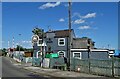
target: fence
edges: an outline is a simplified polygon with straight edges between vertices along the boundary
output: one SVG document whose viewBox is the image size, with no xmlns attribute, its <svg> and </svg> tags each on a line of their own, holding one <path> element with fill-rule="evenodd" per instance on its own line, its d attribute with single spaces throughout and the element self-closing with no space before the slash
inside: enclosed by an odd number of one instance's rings
<svg viewBox="0 0 120 79">
<path fill-rule="evenodd" d="M 71 70 L 79 71 L 78 70 L 78 68 L 80 72 L 82 72 L 94 74 L 100 75 L 111 76 L 120 76 L 120 59 L 112 58 L 114 59 L 104 60 L 90 59 L 91 60 L 86 59 L 86 60 L 81 59 L 77 59 L 73 58 L 72 60 L 71 58 Z"/>
<path fill-rule="evenodd" d="M 22 61 L 26 63 L 32 63 L 32 57 L 23 57 L 23 60 Z"/>
<path fill-rule="evenodd" d="M 64 65 L 65 65 L 64 60 L 64 58 L 44 58 L 43 63 L 43 67 L 47 67 L 46 66 L 50 68 L 52 68 L 57 65 L 61 66 Z M 40 66 L 42 62 L 42 58 L 38 58 L 34 57 L 33 56 L 32 61 L 33 66 Z"/>
<path fill-rule="evenodd" d="M 42 58 L 38 58 L 34 57 L 32 59 L 32 65 L 35 66 L 40 66 L 42 61 Z"/>
<path fill-rule="evenodd" d="M 61 66 L 64 65 L 65 65 L 64 60 L 64 58 L 50 58 L 50 68 L 52 68 L 57 65 Z"/>
</svg>

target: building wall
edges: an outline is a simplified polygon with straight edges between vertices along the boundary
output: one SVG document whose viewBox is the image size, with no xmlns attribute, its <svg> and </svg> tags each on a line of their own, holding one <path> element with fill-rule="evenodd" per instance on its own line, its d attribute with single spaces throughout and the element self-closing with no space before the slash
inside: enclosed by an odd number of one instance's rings
<svg viewBox="0 0 120 79">
<path fill-rule="evenodd" d="M 90 54 L 90 58 L 93 59 L 105 59 L 105 60 L 109 59 L 109 53 L 107 52 L 93 52 L 91 53 Z"/>
<path fill-rule="evenodd" d="M 53 51 L 53 53 L 56 53 L 60 51 L 64 51 L 65 53 L 65 57 L 67 57 L 68 49 L 68 42 L 69 44 L 68 40 L 69 41 L 68 37 L 65 37 L 65 46 L 58 46 L 58 39 L 60 38 L 50 38 L 50 41 L 49 38 L 44 39 L 46 40 L 46 42 L 47 46 L 46 51 L 48 51 L 48 47 L 51 46 L 51 51 Z"/>
<path fill-rule="evenodd" d="M 91 51 L 89 55 L 90 57 L 90 59 L 101 59 L 99 60 L 105 59 L 105 60 L 109 59 L 109 55 L 108 51 Z M 71 58 L 73 58 L 73 52 L 81 52 L 81 59 L 88 59 L 88 52 L 86 51 L 72 51 L 71 54 Z"/>
<path fill-rule="evenodd" d="M 25 57 L 32 57 L 33 56 L 33 52 L 25 52 Z"/>
<path fill-rule="evenodd" d="M 58 53 L 60 51 L 64 51 L 65 53 L 65 57 L 68 57 L 69 49 L 69 36 L 68 38 L 69 34 L 67 33 L 69 32 L 66 32 L 68 35 L 66 36 L 63 35 L 61 38 L 65 38 L 65 46 L 58 46 L 58 39 L 61 37 L 56 36 L 55 32 L 47 32 L 46 34 L 46 38 L 44 39 L 46 42 L 47 47 L 46 45 L 46 51 L 48 51 L 49 45 L 51 47 L 51 51 L 53 51 L 53 53 Z M 76 37 L 75 36 L 73 29 L 71 32 L 71 40 Z M 49 41 L 49 39 L 50 39 L 50 40 Z M 72 46 L 71 45 L 71 47 L 72 47 Z"/>
</svg>

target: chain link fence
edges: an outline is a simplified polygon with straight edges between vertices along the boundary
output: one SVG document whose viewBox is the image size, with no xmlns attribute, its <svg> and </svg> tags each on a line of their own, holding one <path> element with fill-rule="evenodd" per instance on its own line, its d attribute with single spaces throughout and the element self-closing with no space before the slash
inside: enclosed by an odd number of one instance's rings
<svg viewBox="0 0 120 79">
<path fill-rule="evenodd" d="M 87 73 L 99 75 L 110 76 L 114 77 L 115 76 L 120 77 L 120 59 L 116 58 L 112 58 L 108 60 L 104 60 L 94 59 L 88 59 L 90 60 L 86 59 L 82 60 L 84 59 L 78 59 L 72 58 L 71 61 L 71 70 L 76 71 Z"/>
</svg>

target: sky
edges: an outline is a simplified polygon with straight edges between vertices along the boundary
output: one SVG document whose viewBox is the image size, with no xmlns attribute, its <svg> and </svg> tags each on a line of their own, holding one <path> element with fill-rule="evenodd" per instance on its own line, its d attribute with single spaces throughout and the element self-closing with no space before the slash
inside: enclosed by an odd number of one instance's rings
<svg viewBox="0 0 120 79">
<path fill-rule="evenodd" d="M 2 48 L 2 43 L 1 45 L 2 41 L 2 3 L 0 1 L 0 18 L 1 16 L 0 21 L 0 48 Z"/>
<path fill-rule="evenodd" d="M 12 40 L 14 36 L 14 44 L 17 45 L 19 44 L 23 46 L 24 47 L 28 48 L 32 47 L 31 41 L 32 33 L 32 29 L 35 27 L 43 28 L 46 31 L 48 31 L 48 26 L 53 30 L 57 30 L 68 29 L 68 3 L 66 2 L 3 2 L 2 5 L 2 47 L 5 48 L 3 47 L 7 48 L 8 46 L 8 41 L 10 41 L 9 44 L 10 47 L 12 47 Z M 76 35 L 76 37 L 88 37 L 95 41 L 95 47 L 102 48 L 118 48 L 118 3 L 116 2 L 73 2 L 72 5 L 72 30 L 73 28 Z"/>
</svg>

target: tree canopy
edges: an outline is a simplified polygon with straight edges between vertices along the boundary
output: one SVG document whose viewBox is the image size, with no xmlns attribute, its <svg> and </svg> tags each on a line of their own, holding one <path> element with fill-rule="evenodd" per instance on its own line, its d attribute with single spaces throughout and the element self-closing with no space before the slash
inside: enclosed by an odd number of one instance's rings
<svg viewBox="0 0 120 79">
<path fill-rule="evenodd" d="M 24 51 L 24 48 L 22 46 L 18 45 L 17 46 L 15 49 L 17 51 Z"/>
<path fill-rule="evenodd" d="M 33 34 L 35 35 L 35 34 L 39 36 L 39 37 L 43 35 L 44 33 L 43 29 L 38 28 L 34 28 L 32 31 Z"/>
</svg>

